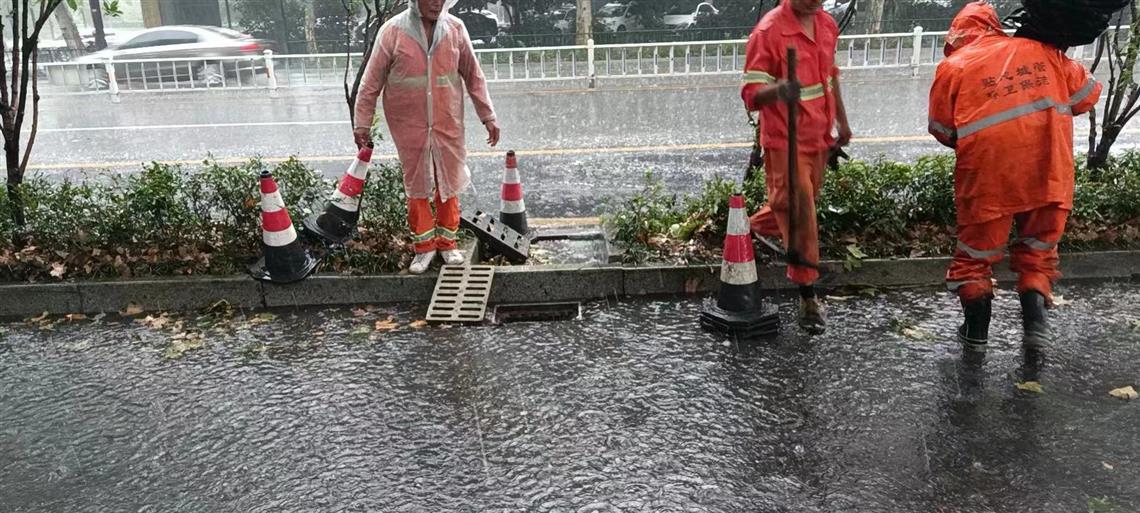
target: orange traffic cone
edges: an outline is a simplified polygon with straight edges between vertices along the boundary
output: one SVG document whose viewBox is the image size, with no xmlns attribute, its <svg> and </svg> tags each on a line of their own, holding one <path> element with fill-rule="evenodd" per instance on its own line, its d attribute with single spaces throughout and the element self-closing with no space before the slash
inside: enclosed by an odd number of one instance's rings
<svg viewBox="0 0 1140 513">
<path fill-rule="evenodd" d="M 528 231 L 528 223 L 520 174 L 517 167 L 517 159 L 514 151 L 508 151 L 501 189 L 500 222 L 510 227 L 520 234 L 527 235 Z"/>
<path fill-rule="evenodd" d="M 306 231 L 328 243 L 343 244 L 351 239 L 360 215 L 361 196 L 367 179 L 369 164 L 372 154 L 372 148 L 367 146 L 360 149 L 356 159 L 350 166 L 340 181 L 323 213 L 310 216 L 304 220 L 303 226 Z"/>
<path fill-rule="evenodd" d="M 301 244 L 277 185 L 270 172 L 266 170 L 261 173 L 260 180 L 263 238 L 263 262 L 260 269 L 255 272 L 255 278 L 280 284 L 290 283 L 302 280 L 314 271 L 317 261 Z"/>
<path fill-rule="evenodd" d="M 750 339 L 774 335 L 778 332 L 778 314 L 776 308 L 766 308 L 761 299 L 758 284 L 757 269 L 750 234 L 749 222 L 745 212 L 745 202 L 742 194 L 734 194 L 730 200 L 730 208 L 723 254 L 720 289 L 715 304 L 706 304 L 700 313 L 700 324 L 704 329 L 744 339 Z"/>
</svg>

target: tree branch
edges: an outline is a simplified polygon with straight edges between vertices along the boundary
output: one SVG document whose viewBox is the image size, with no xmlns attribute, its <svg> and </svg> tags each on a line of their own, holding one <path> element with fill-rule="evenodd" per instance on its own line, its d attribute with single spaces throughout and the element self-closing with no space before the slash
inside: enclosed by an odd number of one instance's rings
<svg viewBox="0 0 1140 513">
<path fill-rule="evenodd" d="M 33 106 L 32 123 L 28 139 L 24 149 L 24 154 L 20 164 L 19 173 L 21 177 L 25 175 L 33 148 L 35 144 L 38 132 L 39 124 L 39 111 L 40 97 L 38 91 L 38 76 L 33 72 L 32 85 Z M 32 61 L 32 69 L 35 70 L 38 64 L 38 49 L 33 50 Z"/>
<path fill-rule="evenodd" d="M 11 75 L 10 79 L 11 85 L 10 92 L 11 96 L 10 105 L 17 104 L 19 100 L 17 87 L 20 74 L 20 56 L 21 50 L 20 46 L 24 31 L 20 23 L 20 12 L 19 7 L 21 2 L 27 3 L 27 0 L 12 0 L 12 21 L 13 25 L 11 29 L 12 39 L 12 50 Z M 19 126 L 15 127 L 18 136 Z"/>
<path fill-rule="evenodd" d="M 6 87 L 8 70 L 7 63 L 7 59 L 3 58 L 6 52 L 6 39 L 0 35 L 0 117 L 3 121 L 5 128 L 8 128 L 7 121 L 8 118 L 7 113 L 10 107 L 9 89 Z M 0 34 L 4 32 L 3 16 L 0 16 Z"/>
</svg>

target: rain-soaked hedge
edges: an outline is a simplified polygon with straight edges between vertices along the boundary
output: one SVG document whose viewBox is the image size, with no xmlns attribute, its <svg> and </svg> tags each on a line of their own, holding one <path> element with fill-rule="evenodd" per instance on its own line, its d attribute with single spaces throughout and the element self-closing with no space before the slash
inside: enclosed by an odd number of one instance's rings
<svg viewBox="0 0 1140 513">
<path fill-rule="evenodd" d="M 0 281 L 43 281 L 76 278 L 98 278 L 242 273 L 260 254 L 260 220 L 258 178 L 261 171 L 269 168 L 277 181 L 296 227 L 315 208 L 322 208 L 335 184 L 293 158 L 272 167 L 257 159 L 240 166 L 223 166 L 209 160 L 194 168 L 155 163 L 145 167 L 142 172 L 76 183 L 35 177 L 23 184 L 28 224 L 17 233 L 13 223 L 6 191 L 0 192 Z M 406 205 L 399 166 L 374 163 L 364 195 L 360 238 L 327 258 L 326 269 L 350 273 L 390 272 L 401 268 L 407 255 Z"/>
<path fill-rule="evenodd" d="M 882 160 L 845 162 L 837 171 L 828 171 L 818 203 L 821 249 L 827 257 L 845 259 L 930 256 L 951 254 L 954 244 L 955 210 L 953 192 L 953 156 L 933 156 L 908 164 Z M 738 182 L 719 177 L 705 182 L 701 191 L 684 197 L 668 191 L 658 179 L 649 174 L 641 191 L 631 198 L 609 203 L 604 217 L 613 238 L 627 247 L 626 260 L 638 262 L 648 260 L 717 262 L 726 227 L 728 199 Z M 1130 248 L 1140 248 L 1140 152 L 1127 152 L 1113 158 L 1109 169 L 1095 174 L 1078 164 L 1074 209 L 1062 247 L 1063 251 Z M 767 199 L 762 168 L 742 184 L 751 213 Z"/>
</svg>

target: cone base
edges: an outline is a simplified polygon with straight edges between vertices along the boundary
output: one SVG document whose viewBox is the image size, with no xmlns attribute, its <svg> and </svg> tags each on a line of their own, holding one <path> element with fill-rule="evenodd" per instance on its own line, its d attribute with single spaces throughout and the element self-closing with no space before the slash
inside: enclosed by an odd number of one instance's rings
<svg viewBox="0 0 1140 513">
<path fill-rule="evenodd" d="M 304 233 L 323 242 L 330 244 L 344 244 L 353 238 L 356 222 L 350 222 L 329 212 L 336 207 L 329 207 L 329 211 L 322 214 L 315 214 L 305 219 L 302 224 Z"/>
<path fill-rule="evenodd" d="M 779 317 L 777 308 L 760 306 L 755 310 L 740 312 L 731 312 L 719 307 L 714 303 L 708 301 L 702 309 L 699 319 L 703 329 L 713 332 L 735 337 L 744 340 L 748 340 L 771 337 L 777 335 L 779 331 Z"/>
<path fill-rule="evenodd" d="M 525 236 L 529 236 L 529 229 L 527 215 L 525 211 L 518 213 L 504 213 L 500 212 L 499 221 L 517 232 Z"/>
<path fill-rule="evenodd" d="M 298 282 L 306 278 L 314 272 L 319 262 L 316 258 L 306 252 L 304 260 L 300 266 L 291 272 L 276 276 L 272 276 L 265 264 L 265 257 L 261 258 L 249 269 L 252 277 L 256 280 L 278 284 L 286 284 Z"/>
</svg>

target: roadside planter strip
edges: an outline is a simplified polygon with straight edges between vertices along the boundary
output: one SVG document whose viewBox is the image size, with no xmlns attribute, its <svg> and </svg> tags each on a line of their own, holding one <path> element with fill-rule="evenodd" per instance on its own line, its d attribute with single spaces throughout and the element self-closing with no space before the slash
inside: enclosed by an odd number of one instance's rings
<svg viewBox="0 0 1140 513">
<path fill-rule="evenodd" d="M 222 301 L 239 308 L 267 308 L 325 306 L 361 304 L 426 303 L 431 299 L 436 279 L 434 274 L 417 276 L 392 274 L 371 276 L 317 275 L 297 283 L 282 285 L 252 281 L 247 276 L 99 281 L 85 281 L 70 283 L 0 285 L 0 317 L 15 318 L 44 314 L 93 313 L 117 313 L 132 307 L 150 311 L 171 311 L 203 309 Z M 705 294 L 718 290 L 720 265 L 671 266 L 667 265 L 622 266 L 612 265 L 542 265 L 497 267 L 490 304 L 527 304 L 686 294 Z M 858 270 L 846 271 L 839 261 L 823 262 L 823 288 L 857 288 L 941 287 L 949 257 L 890 260 L 866 260 Z M 1140 280 L 1140 251 L 1072 253 L 1062 256 L 1063 282 Z M 758 275 L 761 289 L 771 292 L 790 288 L 781 265 L 760 267 Z M 1015 277 L 1001 264 L 995 277 L 1002 283 L 1012 283 Z"/>
</svg>

